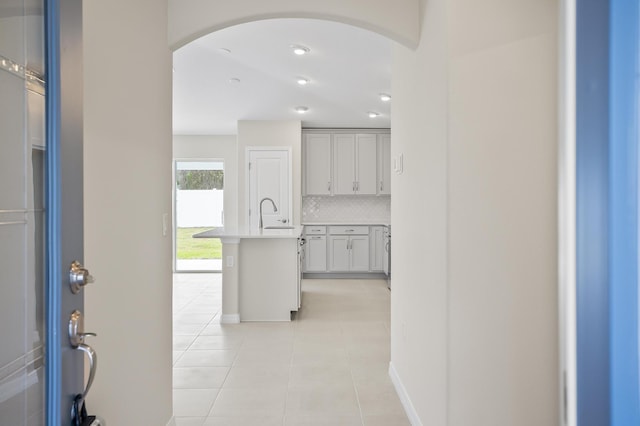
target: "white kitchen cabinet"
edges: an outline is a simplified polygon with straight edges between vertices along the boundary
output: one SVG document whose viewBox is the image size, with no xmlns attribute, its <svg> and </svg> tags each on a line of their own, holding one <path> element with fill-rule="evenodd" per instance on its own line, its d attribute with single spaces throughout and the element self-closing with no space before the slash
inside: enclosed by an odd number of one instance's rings
<svg viewBox="0 0 640 426">
<path fill-rule="evenodd" d="M 349 271 L 354 272 L 369 272 L 369 236 L 367 235 L 350 236 L 349 255 Z"/>
<path fill-rule="evenodd" d="M 326 272 L 327 268 L 327 244 L 325 235 L 306 235 L 306 248 L 305 255 L 306 259 L 305 272 Z"/>
<path fill-rule="evenodd" d="M 356 137 L 356 172 L 355 176 L 356 186 L 356 193 L 360 195 L 375 195 L 377 191 L 377 134 L 358 134 Z"/>
<path fill-rule="evenodd" d="M 344 235 L 329 235 L 329 270 L 332 272 L 347 272 L 350 270 L 349 265 L 350 261 L 349 256 L 349 246 L 350 236 Z"/>
<path fill-rule="evenodd" d="M 377 190 L 377 134 L 335 134 L 333 145 L 333 173 L 334 195 L 349 195 L 353 194 L 368 195 L 375 195 Z"/>
<path fill-rule="evenodd" d="M 384 270 L 384 258 L 385 251 L 384 247 L 385 243 L 385 226 L 372 226 L 370 232 L 370 263 L 372 272 L 380 272 Z"/>
<path fill-rule="evenodd" d="M 357 227 L 331 227 L 337 231 L 344 231 L 344 234 L 337 235 L 333 234 L 329 235 L 329 270 L 332 272 L 368 272 L 370 263 L 369 258 L 369 236 L 367 231 L 359 235 L 348 235 L 349 231 L 358 233 L 369 227 L 355 226 Z"/>
<path fill-rule="evenodd" d="M 305 186 L 304 195 L 330 195 L 332 191 L 331 160 L 331 134 L 319 134 L 311 133 L 304 136 L 304 168 Z"/>
<path fill-rule="evenodd" d="M 380 134 L 378 137 L 378 153 L 377 157 L 378 163 L 377 167 L 378 175 L 378 195 L 390 195 L 391 191 L 391 138 L 390 134 Z"/>
</svg>

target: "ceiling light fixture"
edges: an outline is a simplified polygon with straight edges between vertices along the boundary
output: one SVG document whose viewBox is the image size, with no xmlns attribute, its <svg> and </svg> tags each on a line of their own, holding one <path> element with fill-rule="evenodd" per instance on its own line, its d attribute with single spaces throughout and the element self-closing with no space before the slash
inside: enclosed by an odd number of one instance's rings
<svg viewBox="0 0 640 426">
<path fill-rule="evenodd" d="M 307 112 L 308 111 L 308 107 L 304 106 L 297 106 L 296 108 L 295 106 L 295 111 L 300 114 L 303 114 Z"/>
<path fill-rule="evenodd" d="M 296 55 L 304 55 L 309 52 L 310 52 L 310 49 L 308 47 L 300 45 L 291 45 L 291 47 Z"/>
<path fill-rule="evenodd" d="M 307 79 L 303 77 L 298 77 L 296 80 L 298 84 L 302 86 L 306 85 L 310 82 L 309 79 Z"/>
<path fill-rule="evenodd" d="M 376 112 L 372 111 L 368 112 L 368 114 L 369 118 L 375 118 L 379 116 L 380 114 Z"/>
<path fill-rule="evenodd" d="M 387 102 L 391 100 L 391 96 L 388 94 L 384 93 L 380 93 L 379 96 L 382 102 Z"/>
</svg>

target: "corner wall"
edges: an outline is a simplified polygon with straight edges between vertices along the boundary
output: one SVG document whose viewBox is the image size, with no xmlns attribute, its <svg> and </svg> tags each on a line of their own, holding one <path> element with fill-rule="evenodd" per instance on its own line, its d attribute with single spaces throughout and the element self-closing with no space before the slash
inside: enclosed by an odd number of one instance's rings
<svg viewBox="0 0 640 426">
<path fill-rule="evenodd" d="M 238 226 L 238 150 L 237 137 L 224 135 L 220 136 L 212 135 L 199 135 L 195 136 L 187 135 L 174 135 L 173 140 L 173 160 L 202 159 L 224 159 L 224 226 L 235 228 Z"/>
<path fill-rule="evenodd" d="M 99 335 L 89 342 L 97 351 L 99 363 L 96 379 L 87 399 L 90 412 L 103 416 L 109 425 L 166 425 L 172 415 L 172 341 L 171 232 L 163 236 L 162 215 L 166 213 L 170 231 L 171 217 L 171 54 L 167 46 L 167 2 L 110 0 L 84 2 L 85 156 L 84 168 L 85 236 L 85 263 L 97 280 L 85 289 L 86 329 Z"/>
<path fill-rule="evenodd" d="M 404 174 L 392 176 L 393 273 L 392 294 L 392 366 L 413 408 L 414 424 L 460 426 L 535 426 L 559 423 L 559 393 L 557 263 L 557 41 L 556 29 L 559 6 L 555 1 L 528 0 L 515 3 L 508 0 L 479 3 L 472 0 L 431 0 L 423 2 L 423 34 L 417 51 L 396 47 L 394 55 L 393 82 L 392 156 L 404 155 Z"/>
</svg>

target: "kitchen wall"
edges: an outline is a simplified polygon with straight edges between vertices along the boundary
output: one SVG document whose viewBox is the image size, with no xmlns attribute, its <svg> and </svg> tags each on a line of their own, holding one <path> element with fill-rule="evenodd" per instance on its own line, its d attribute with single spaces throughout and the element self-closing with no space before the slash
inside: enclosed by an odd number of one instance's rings
<svg viewBox="0 0 640 426">
<path fill-rule="evenodd" d="M 238 223 L 240 227 L 244 227 L 247 219 L 248 206 L 246 158 L 246 147 L 258 147 L 262 146 L 291 148 L 292 162 L 293 206 L 293 224 L 301 224 L 301 121 L 265 121 L 245 120 L 238 122 L 238 213 Z"/>
<path fill-rule="evenodd" d="M 305 223 L 378 223 L 385 224 L 390 222 L 390 196 L 304 196 L 302 200 L 302 222 Z"/>
<path fill-rule="evenodd" d="M 220 159 L 224 160 L 224 223 L 226 227 L 234 228 L 238 226 L 238 148 L 237 137 L 233 135 L 173 135 L 173 156 L 174 160 L 198 159 Z"/>
<path fill-rule="evenodd" d="M 392 176 L 393 269 L 392 318 L 392 370 L 417 424 L 533 426 L 560 423 L 559 395 L 556 202 L 557 191 L 556 92 L 558 2 L 498 0 L 481 4 L 473 0 L 423 0 L 423 32 L 419 48 L 414 51 L 398 46 L 394 53 L 393 81 L 392 156 L 404 155 L 404 174 Z"/>
<path fill-rule="evenodd" d="M 84 66 L 84 101 L 84 144 L 85 263 L 97 280 L 85 288 L 86 330 L 98 333 L 90 342 L 97 352 L 100 361 L 96 378 L 87 400 L 89 411 L 103 416 L 109 425 L 166 425 L 172 414 L 172 340 L 171 215 L 171 100 L 172 92 L 171 53 L 167 46 L 167 4 L 153 0 L 84 1 Z M 167 214 L 169 232 L 163 236 L 163 214 Z"/>
</svg>

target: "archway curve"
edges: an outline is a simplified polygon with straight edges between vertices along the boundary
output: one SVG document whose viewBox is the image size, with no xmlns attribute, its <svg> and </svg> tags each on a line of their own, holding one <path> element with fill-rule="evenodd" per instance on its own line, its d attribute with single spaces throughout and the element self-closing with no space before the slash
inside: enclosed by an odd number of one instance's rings
<svg viewBox="0 0 640 426">
<path fill-rule="evenodd" d="M 378 33 L 412 49 L 418 45 L 420 33 L 419 13 L 420 9 L 419 0 L 398 0 L 394 2 L 364 2 L 357 0 L 327 0 L 318 4 L 309 3 L 300 5 L 283 0 L 265 2 L 264 0 L 237 0 L 231 4 L 220 0 L 199 1 L 169 0 L 169 47 L 173 51 L 207 34 L 232 26 L 260 20 L 286 18 L 302 18 L 335 21 Z"/>
</svg>

